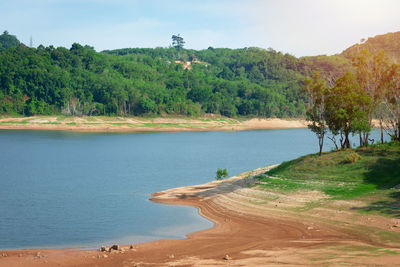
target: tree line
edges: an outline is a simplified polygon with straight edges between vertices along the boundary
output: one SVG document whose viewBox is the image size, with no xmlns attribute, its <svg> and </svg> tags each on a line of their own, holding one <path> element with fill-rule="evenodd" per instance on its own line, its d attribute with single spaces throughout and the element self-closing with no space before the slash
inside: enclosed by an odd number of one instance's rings
<svg viewBox="0 0 400 267">
<path fill-rule="evenodd" d="M 174 36 L 174 46 L 167 48 L 136 48 L 97 52 L 91 47 L 74 43 L 70 49 L 50 46 L 46 47 L 30 48 L 19 42 L 14 36 L 5 31 L 0 37 L 0 44 L 4 47 L 0 51 L 0 114 L 18 114 L 26 116 L 40 114 L 91 115 L 127 116 L 132 115 L 157 115 L 171 114 L 195 116 L 207 113 L 219 114 L 230 117 L 241 116 L 274 117 L 305 117 L 307 97 L 302 90 L 304 83 L 304 78 L 315 70 L 319 70 L 323 73 L 336 73 L 338 64 L 335 60 L 315 61 L 308 58 L 299 58 L 270 49 L 250 48 L 236 49 L 212 48 L 198 51 L 183 48 L 184 41 L 180 35 Z M 347 59 L 340 58 L 341 65 Z"/>
<path fill-rule="evenodd" d="M 374 54 L 365 49 L 360 52 L 352 55 L 353 72 L 348 71 L 342 76 L 334 80 L 326 79 L 317 72 L 310 78 L 306 78 L 304 88 L 309 97 L 308 106 L 306 114 L 310 129 L 317 135 L 319 143 L 319 152 L 321 156 L 325 136 L 330 132 L 328 138 L 332 140 L 337 149 L 351 148 L 350 135 L 359 135 L 360 146 L 366 146 L 370 143 L 369 134 L 373 125 L 373 118 L 378 119 L 381 132 L 381 142 L 383 143 L 383 133 L 386 132 L 393 140 L 400 141 L 400 65 L 390 62 L 383 50 Z"/>
</svg>

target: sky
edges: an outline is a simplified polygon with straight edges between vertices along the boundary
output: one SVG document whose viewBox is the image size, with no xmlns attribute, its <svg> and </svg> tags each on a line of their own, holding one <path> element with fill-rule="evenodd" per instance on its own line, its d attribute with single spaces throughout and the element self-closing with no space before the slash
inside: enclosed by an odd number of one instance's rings
<svg viewBox="0 0 400 267">
<path fill-rule="evenodd" d="M 32 35 L 34 48 L 40 44 L 66 47 L 70 48 L 72 43 L 77 42 L 83 45 L 93 46 L 97 51 L 112 49 L 136 47 L 167 47 L 171 45 L 171 35 L 180 34 L 186 42 L 185 47 L 191 49 L 206 49 L 210 46 L 233 48 L 253 47 L 268 48 L 298 56 L 331 55 L 341 52 L 362 39 L 389 32 L 400 31 L 400 1 L 396 0 L 129 0 L 0 0 L 0 32 L 6 30 L 28 46 Z"/>
</svg>

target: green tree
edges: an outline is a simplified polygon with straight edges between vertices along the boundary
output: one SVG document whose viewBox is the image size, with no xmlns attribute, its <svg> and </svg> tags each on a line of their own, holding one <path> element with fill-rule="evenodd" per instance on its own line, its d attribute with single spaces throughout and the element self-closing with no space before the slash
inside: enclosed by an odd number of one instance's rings
<svg viewBox="0 0 400 267">
<path fill-rule="evenodd" d="M 330 89 L 327 94 L 325 102 L 326 108 L 325 118 L 330 131 L 335 135 L 340 134 L 340 142 L 342 148 L 351 148 L 349 135 L 362 131 L 368 132 L 370 130 L 368 118 L 368 113 L 366 112 L 371 104 L 371 97 L 363 90 L 360 87 L 355 76 L 349 72 L 342 77 L 336 80 L 336 86 Z"/>
<path fill-rule="evenodd" d="M 309 96 L 309 101 L 306 113 L 306 118 L 310 123 L 307 127 L 317 135 L 319 143 L 319 155 L 321 155 L 324 143 L 324 138 L 327 131 L 327 127 L 326 123 L 325 114 L 326 107 L 325 106 L 325 100 L 327 92 L 327 88 L 325 84 L 325 81 L 321 78 L 319 73 L 315 72 L 312 79 L 308 78 L 305 81 L 305 90 Z"/>
<path fill-rule="evenodd" d="M 143 96 L 145 97 L 141 97 L 139 103 L 140 107 L 144 113 L 153 113 L 155 110 L 155 102 L 147 97 Z"/>
<path fill-rule="evenodd" d="M 218 168 L 217 172 L 216 173 L 216 179 L 219 180 L 220 180 L 224 178 L 228 177 L 228 172 L 226 168 L 224 169 Z"/>
<path fill-rule="evenodd" d="M 384 115 L 381 117 L 383 118 L 385 130 L 391 137 L 394 140 L 400 141 L 400 65 L 392 64 L 389 68 L 386 74 L 385 81 L 385 89 L 383 95 L 382 112 L 379 113 Z"/>
<path fill-rule="evenodd" d="M 178 50 L 179 50 L 183 49 L 185 42 L 183 38 L 183 37 L 180 36 L 180 34 L 176 35 L 172 35 L 172 46 Z"/>
<path fill-rule="evenodd" d="M 369 128 L 372 127 L 372 120 L 374 116 L 374 113 L 382 102 L 385 88 L 385 82 L 384 78 L 389 66 L 388 61 L 383 50 L 377 53 L 373 54 L 366 49 L 364 49 L 355 55 L 352 59 L 353 65 L 356 69 L 357 80 L 362 90 L 364 90 L 369 96 L 371 100 L 371 104 L 369 106 L 365 106 L 366 110 L 364 110 L 368 117 Z M 360 146 L 368 144 L 369 131 L 361 131 L 360 134 Z M 382 128 L 382 114 L 380 114 L 381 126 Z"/>
<path fill-rule="evenodd" d="M 17 47 L 20 43 L 16 36 L 12 35 L 9 34 L 8 31 L 4 31 L 2 35 L 0 35 L 0 50 L 4 49 L 8 49 L 13 47 Z"/>
</svg>

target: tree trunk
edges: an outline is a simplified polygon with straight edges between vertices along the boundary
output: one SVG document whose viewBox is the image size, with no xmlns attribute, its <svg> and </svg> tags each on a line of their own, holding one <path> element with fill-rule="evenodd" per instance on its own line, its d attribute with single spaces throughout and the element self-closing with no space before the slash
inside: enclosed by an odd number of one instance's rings
<svg viewBox="0 0 400 267">
<path fill-rule="evenodd" d="M 347 148 L 351 148 L 351 146 L 349 138 L 349 132 L 345 132 L 345 147 Z"/>
<path fill-rule="evenodd" d="M 328 137 L 334 144 L 337 151 L 339 150 L 338 146 L 336 142 L 335 136 L 331 137 L 328 136 Z"/>
<path fill-rule="evenodd" d="M 340 132 L 340 141 L 341 149 L 344 149 L 345 148 L 344 137 L 343 139 L 343 134 L 344 133 Z"/>
<path fill-rule="evenodd" d="M 383 135 L 383 124 L 382 119 L 380 119 L 380 123 L 381 137 L 381 144 L 385 143 L 384 142 Z"/>
<path fill-rule="evenodd" d="M 319 145 L 320 149 L 319 152 L 319 156 L 321 156 L 323 147 L 324 140 L 324 136 L 323 134 L 320 138 L 319 136 Z"/>
<path fill-rule="evenodd" d="M 400 123 L 397 123 L 397 138 L 396 136 L 397 141 L 400 141 Z"/>
<path fill-rule="evenodd" d="M 363 146 L 364 146 L 368 145 L 369 141 L 368 143 L 369 137 L 369 133 L 367 132 L 363 132 Z"/>
</svg>

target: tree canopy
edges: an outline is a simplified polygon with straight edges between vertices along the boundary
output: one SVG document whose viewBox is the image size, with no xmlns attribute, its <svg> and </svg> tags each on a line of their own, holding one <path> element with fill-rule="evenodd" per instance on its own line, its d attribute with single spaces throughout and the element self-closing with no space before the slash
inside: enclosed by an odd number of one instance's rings
<svg viewBox="0 0 400 267">
<path fill-rule="evenodd" d="M 360 146 L 368 146 L 370 129 L 374 126 L 372 122 L 372 118 L 378 118 L 380 122 L 381 134 L 381 142 L 384 143 L 383 134 L 384 129 L 394 140 L 400 141 L 400 66 L 394 63 L 390 63 L 383 50 L 376 53 L 372 53 L 365 49 L 353 55 L 352 54 L 353 72 L 347 72 L 342 76 L 332 81 L 321 79 L 319 73 L 315 73 L 312 79 L 306 78 L 304 87 L 309 96 L 309 100 L 307 108 L 307 120 L 310 121 L 309 128 L 318 136 L 321 156 L 321 152 L 325 133 L 328 127 L 333 136 L 329 138 L 332 140 L 337 148 L 335 136 L 339 135 L 341 148 L 350 148 L 351 146 L 349 139 L 350 134 L 359 134 L 360 140 Z"/>
<path fill-rule="evenodd" d="M 13 47 L 17 47 L 20 43 L 16 36 L 12 35 L 9 34 L 8 31 L 4 31 L 3 34 L 0 35 L 0 50 L 7 49 Z"/>
<path fill-rule="evenodd" d="M 179 49 L 177 50 L 183 49 L 185 42 L 183 38 L 183 37 L 180 36 L 180 34 L 176 35 L 172 35 L 172 46 L 177 49 Z"/>
<path fill-rule="evenodd" d="M 205 113 L 219 114 L 231 117 L 238 116 L 279 117 L 304 117 L 307 97 L 302 91 L 305 76 L 309 71 L 305 69 L 303 59 L 269 49 L 251 48 L 233 49 L 213 48 L 197 51 L 182 48 L 179 53 L 181 59 L 176 62 L 176 48 L 136 48 L 97 52 L 91 47 L 74 43 L 70 49 L 40 46 L 36 48 L 30 48 L 22 44 L 0 51 L 0 113 L 28 115 L 39 114 L 94 115 L 161 115 L 165 114 L 198 115 Z"/>
</svg>

